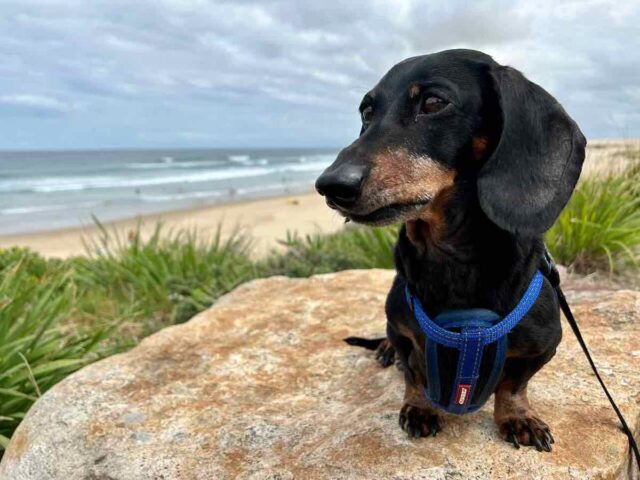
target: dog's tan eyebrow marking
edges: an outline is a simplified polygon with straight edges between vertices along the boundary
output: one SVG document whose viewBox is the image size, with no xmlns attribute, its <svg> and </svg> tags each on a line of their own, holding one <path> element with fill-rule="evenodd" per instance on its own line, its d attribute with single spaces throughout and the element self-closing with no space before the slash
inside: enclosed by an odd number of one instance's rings
<svg viewBox="0 0 640 480">
<path fill-rule="evenodd" d="M 483 158 L 488 145 L 488 138 L 484 136 L 474 137 L 472 141 L 472 151 L 475 159 L 478 160 L 484 159 Z"/>
<path fill-rule="evenodd" d="M 409 87 L 409 96 L 410 98 L 414 98 L 420 94 L 421 89 L 420 85 L 416 84 L 414 84 Z"/>
</svg>

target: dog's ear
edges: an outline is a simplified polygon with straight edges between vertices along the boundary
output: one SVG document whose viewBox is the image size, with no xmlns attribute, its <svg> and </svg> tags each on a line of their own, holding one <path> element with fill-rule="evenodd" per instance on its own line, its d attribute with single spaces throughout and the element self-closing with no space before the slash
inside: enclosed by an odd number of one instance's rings
<svg viewBox="0 0 640 480">
<path fill-rule="evenodd" d="M 520 72 L 509 67 L 495 67 L 490 72 L 494 85 L 502 120 L 502 129 L 494 151 L 479 172 L 478 181 L 478 193 L 481 207 L 490 219 L 500 227 L 511 232 L 527 235 L 539 234 L 549 229 L 568 201 L 579 177 L 584 159 L 586 140 L 576 124 L 553 97 L 542 88 L 526 79 Z"/>
</svg>

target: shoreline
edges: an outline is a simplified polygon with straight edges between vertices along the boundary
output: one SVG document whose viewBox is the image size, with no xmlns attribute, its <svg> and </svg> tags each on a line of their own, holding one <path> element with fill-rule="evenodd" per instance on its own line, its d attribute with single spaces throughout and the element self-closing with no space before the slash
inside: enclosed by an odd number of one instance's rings
<svg viewBox="0 0 640 480">
<path fill-rule="evenodd" d="M 252 254 L 259 256 L 278 246 L 278 240 L 284 239 L 288 231 L 297 231 L 300 235 L 335 232 L 341 228 L 345 221 L 327 207 L 323 199 L 314 192 L 243 200 L 140 216 L 119 220 L 104 222 L 103 226 L 110 231 L 114 230 L 124 236 L 136 229 L 139 223 L 143 238 L 150 236 L 160 221 L 167 230 L 178 229 L 196 229 L 201 235 L 213 235 L 220 225 L 223 238 L 238 230 L 251 237 L 253 243 Z M 15 247 L 28 247 L 46 257 L 59 257 L 64 258 L 87 254 L 82 240 L 90 241 L 100 235 L 100 230 L 94 223 L 76 227 L 27 233 L 0 235 L 0 249 Z"/>
<path fill-rule="evenodd" d="M 143 239 L 147 238 L 153 231 L 158 222 L 162 222 L 166 229 L 195 229 L 204 236 L 214 234 L 220 224 L 223 238 L 237 230 L 251 237 L 253 245 L 253 255 L 260 256 L 279 246 L 278 240 L 284 239 L 288 231 L 295 231 L 302 235 L 317 233 L 330 233 L 340 230 L 344 224 L 342 218 L 326 206 L 324 200 L 310 189 L 306 191 L 276 196 L 263 195 L 259 197 L 240 199 L 228 202 L 135 216 L 120 220 L 106 221 L 102 224 L 109 230 L 115 230 L 125 237 L 140 224 Z M 100 233 L 98 227 L 92 223 L 76 227 L 0 235 L 0 249 L 16 246 L 29 248 L 47 257 L 67 257 L 86 254 L 83 239 L 90 241 Z M 605 140 L 591 140 L 588 147 L 582 176 L 603 175 L 622 170 L 632 164 L 640 153 L 640 139 Z"/>
</svg>

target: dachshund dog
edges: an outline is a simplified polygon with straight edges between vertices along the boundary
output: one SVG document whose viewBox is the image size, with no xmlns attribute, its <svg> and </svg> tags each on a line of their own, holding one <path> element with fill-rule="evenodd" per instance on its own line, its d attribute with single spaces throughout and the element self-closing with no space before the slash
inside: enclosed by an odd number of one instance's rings
<svg viewBox="0 0 640 480">
<path fill-rule="evenodd" d="M 400 427 L 412 437 L 435 435 L 443 426 L 442 413 L 424 397 L 426 385 L 425 336 L 404 297 L 407 286 L 420 300 L 430 318 L 446 310 L 484 308 L 505 316 L 515 307 L 541 263 L 545 252 L 542 234 L 553 224 L 570 197 L 581 172 L 586 141 L 578 126 L 550 94 L 511 67 L 499 65 L 489 56 L 478 51 L 458 49 L 409 58 L 394 66 L 363 99 L 359 107 L 362 123 L 359 138 L 340 152 L 336 160 L 317 179 L 316 188 L 329 205 L 348 220 L 367 225 L 402 224 L 395 250 L 396 276 L 386 302 L 387 337 L 361 344 L 376 349 L 379 362 L 388 367 L 397 355 L 405 377 L 404 403 L 399 414 Z M 506 359 L 495 390 L 494 418 L 502 438 L 515 446 L 530 445 L 549 452 L 554 438 L 527 398 L 527 382 L 553 357 L 562 336 L 557 296 L 546 277 L 536 302 L 508 336 Z M 440 369 L 455 369 L 457 363 L 443 354 Z M 486 374 L 485 365 L 480 370 L 480 382 Z"/>
</svg>

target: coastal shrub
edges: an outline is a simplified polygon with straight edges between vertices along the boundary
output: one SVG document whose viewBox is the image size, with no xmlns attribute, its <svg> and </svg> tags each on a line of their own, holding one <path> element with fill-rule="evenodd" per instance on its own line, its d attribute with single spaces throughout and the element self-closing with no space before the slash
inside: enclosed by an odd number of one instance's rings
<svg viewBox="0 0 640 480">
<path fill-rule="evenodd" d="M 143 239 L 140 228 L 130 233 L 127 238 L 98 224 L 102 233 L 96 241 L 87 245 L 88 257 L 75 259 L 76 280 L 80 291 L 89 295 L 86 310 L 95 302 L 92 297 L 108 298 L 128 310 L 116 316 L 132 315 L 137 318 L 143 317 L 161 325 L 184 322 L 196 313 L 208 307 L 221 295 L 255 276 L 255 268 L 249 256 L 250 242 L 247 238 L 236 233 L 222 239 L 220 227 L 212 237 L 202 237 L 194 230 L 166 231 L 160 223 L 148 239 Z"/>
<path fill-rule="evenodd" d="M 638 270 L 638 261 L 640 253 L 640 163 L 636 163 L 620 174 L 610 173 L 603 177 L 587 177 L 580 182 L 569 203 L 546 236 L 546 241 L 557 262 L 571 267 L 580 273 L 589 273 L 599 269 L 607 269 L 611 272 L 628 267 Z"/>
<path fill-rule="evenodd" d="M 397 236 L 398 228 L 394 226 L 382 228 L 371 228 L 353 227 L 332 235 L 322 235 L 318 234 L 301 236 L 296 233 L 288 232 L 285 240 L 280 243 L 286 247 L 284 253 L 275 251 L 257 265 L 261 276 L 282 275 L 294 277 L 306 277 L 314 274 L 325 273 L 357 268 L 363 269 L 372 268 L 393 268 L 393 249 Z"/>
<path fill-rule="evenodd" d="M 46 259 L 40 255 L 25 248 L 19 247 L 14 247 L 4 250 L 0 249 L 0 273 L 20 263 L 21 272 L 26 273 L 35 278 L 39 279 L 47 275 L 50 275 L 52 270 L 57 269 L 61 271 L 65 266 L 64 261 L 60 259 Z"/>
<path fill-rule="evenodd" d="M 72 314 L 75 294 L 68 272 L 59 261 L 49 262 L 39 256 L 25 250 L 11 249 L 0 253 L 0 456 L 11 435 L 34 401 L 46 390 L 69 374 L 96 358 L 97 345 L 108 335 L 108 329 L 94 328 L 87 330 L 69 330 L 62 327 L 62 320 Z"/>
</svg>

